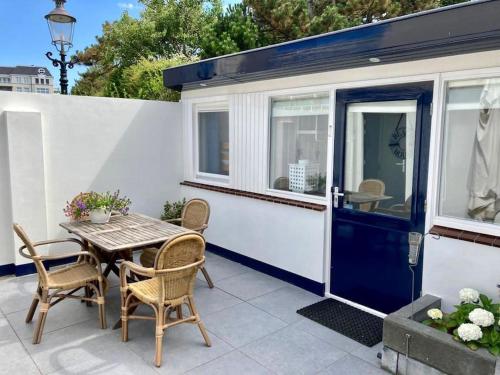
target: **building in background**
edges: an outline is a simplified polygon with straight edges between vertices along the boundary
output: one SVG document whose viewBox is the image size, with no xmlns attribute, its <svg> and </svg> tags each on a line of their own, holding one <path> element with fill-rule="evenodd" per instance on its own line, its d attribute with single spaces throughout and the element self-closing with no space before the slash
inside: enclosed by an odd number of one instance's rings
<svg viewBox="0 0 500 375">
<path fill-rule="evenodd" d="M 5 91 L 24 92 L 50 94 L 54 93 L 53 81 L 53 77 L 49 71 L 49 70 L 44 67 L 30 66 L 22 66 L 10 67 L 0 66 L 0 91 Z"/>
</svg>

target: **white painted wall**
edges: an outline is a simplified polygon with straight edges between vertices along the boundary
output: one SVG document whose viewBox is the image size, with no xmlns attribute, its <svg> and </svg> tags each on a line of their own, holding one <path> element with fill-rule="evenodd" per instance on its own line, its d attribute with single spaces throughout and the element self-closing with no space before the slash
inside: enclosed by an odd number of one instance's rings
<svg viewBox="0 0 500 375">
<path fill-rule="evenodd" d="M 15 195 L 15 191 L 11 194 L 4 178 L 8 173 L 4 165 L 8 159 L 3 146 L 9 141 L 4 136 L 5 125 L 17 128 L 15 123 L 4 124 L 9 116 L 21 116 L 28 111 L 38 113 L 41 120 L 45 181 L 32 180 L 35 189 L 45 188 L 46 232 L 49 238 L 68 236 L 58 224 L 66 219 L 62 211 L 66 201 L 71 199 L 80 192 L 92 190 L 103 191 L 119 189 L 133 201 L 131 210 L 159 217 L 165 200 L 174 200 L 180 197 L 179 183 L 182 179 L 181 106 L 177 103 L 106 98 L 0 92 L 0 114 L 4 113 L 0 129 L 0 186 L 1 208 L 10 204 L 4 198 Z M 1 210 L 0 215 L 0 264 L 12 262 L 12 244 L 6 234 L 12 234 L 12 219 L 7 210 Z M 21 202 L 17 196 L 15 204 L 17 212 L 29 213 L 32 208 L 28 202 Z M 40 233 L 35 223 L 21 222 L 28 233 Z M 38 225 L 45 226 L 40 218 Z M 26 181 L 26 176 L 16 180 Z M 36 236 L 34 240 L 42 240 Z"/>
<path fill-rule="evenodd" d="M 9 181 L 10 181 L 7 134 L 6 118 L 5 113 L 0 113 L 0 214 L 0 265 L 2 265 L 14 263 L 15 258 L 15 254 L 12 249 L 14 248 L 14 243 L 12 235 L 12 230 L 10 226 L 12 222 L 12 213 L 10 185 Z"/>
<path fill-rule="evenodd" d="M 459 290 L 465 287 L 474 288 L 498 301 L 500 297 L 499 290 L 496 286 L 500 281 L 500 248 L 442 237 L 438 240 L 427 235 L 425 243 L 423 286 L 423 293 L 430 293 L 443 298 L 443 308 L 448 311 L 452 309 L 454 304 L 459 304 L 458 294 Z"/>
<path fill-rule="evenodd" d="M 323 269 L 324 249 L 325 213 L 286 205 L 183 186 L 181 194 L 189 199 L 196 197 L 205 199 L 210 203 L 211 211 L 209 226 L 205 233 L 208 242 L 302 276 L 320 283 L 324 283 Z"/>
</svg>

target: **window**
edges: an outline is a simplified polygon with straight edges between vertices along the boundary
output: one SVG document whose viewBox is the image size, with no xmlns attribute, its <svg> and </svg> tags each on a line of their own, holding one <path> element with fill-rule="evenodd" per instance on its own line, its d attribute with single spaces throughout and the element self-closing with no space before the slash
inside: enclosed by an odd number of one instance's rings
<svg viewBox="0 0 500 375">
<path fill-rule="evenodd" d="M 443 145 L 441 159 L 440 199 L 438 209 L 440 216 L 462 219 L 500 225 L 500 146 L 500 78 L 448 82 L 446 88 L 446 98 L 443 119 Z"/>
<path fill-rule="evenodd" d="M 274 189 L 320 196 L 325 196 L 326 184 L 326 175 L 329 105 L 329 95 L 325 94 L 294 96 L 273 99 L 271 103 L 270 138 L 270 155 L 269 188 Z"/>
<path fill-rule="evenodd" d="M 39 80 L 40 82 L 39 78 L 35 78 L 35 84 L 39 84 Z"/>
<path fill-rule="evenodd" d="M 46 79 L 46 84 L 49 85 L 50 84 L 50 80 L 48 79 Z"/>
<path fill-rule="evenodd" d="M 18 84 L 22 83 L 22 78 L 24 77 L 17 76 L 15 77 L 16 83 L 20 83 Z"/>
<path fill-rule="evenodd" d="M 203 174 L 225 176 L 229 176 L 229 114 L 227 109 L 206 109 L 198 108 L 197 112 L 198 170 L 199 174 Z"/>
<path fill-rule="evenodd" d="M 0 77 L 0 83 L 10 83 L 10 78 L 8 77 Z"/>
<path fill-rule="evenodd" d="M 36 88 L 36 93 L 48 94 L 49 93 L 49 89 L 47 88 Z"/>
<path fill-rule="evenodd" d="M 21 87 L 16 87 L 16 92 L 23 92 L 23 88 Z"/>
<path fill-rule="evenodd" d="M 31 92 L 31 89 L 28 87 L 24 87 L 24 92 Z"/>
</svg>

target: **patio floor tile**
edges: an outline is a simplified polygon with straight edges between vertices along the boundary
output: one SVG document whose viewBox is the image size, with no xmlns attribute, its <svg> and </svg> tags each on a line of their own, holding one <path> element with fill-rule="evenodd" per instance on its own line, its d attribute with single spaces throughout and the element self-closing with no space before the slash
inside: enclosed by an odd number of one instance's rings
<svg viewBox="0 0 500 375">
<path fill-rule="evenodd" d="M 0 309 L 6 315 L 10 313 L 22 310 L 29 308 L 34 294 L 35 294 L 38 283 L 36 275 L 28 275 L 30 276 L 16 277 L 9 278 L 1 281 L 2 285 L 0 289 Z"/>
<path fill-rule="evenodd" d="M 281 330 L 249 344 L 239 349 L 243 352 L 277 374 L 314 374 L 330 365 L 340 358 L 346 355 L 346 353 L 309 334 L 291 327 L 287 327 Z"/>
<path fill-rule="evenodd" d="M 239 347 L 251 342 L 286 326 L 286 323 L 275 317 L 247 303 L 242 303 L 237 305 L 207 316 L 202 317 L 208 329 L 225 341 L 234 347 Z"/>
<path fill-rule="evenodd" d="M 224 279 L 215 284 L 217 287 L 237 297 L 246 301 L 274 291 L 287 285 L 285 282 L 259 272 L 251 270 L 251 271 L 235 276 Z"/>
<path fill-rule="evenodd" d="M 234 262 L 210 253 L 206 251 L 206 268 L 214 284 L 217 284 L 218 281 L 234 276 L 239 275 L 251 271 L 251 269 L 238 263 Z M 206 282 L 204 277 L 202 273 L 198 271 L 197 278 L 202 281 Z"/>
<path fill-rule="evenodd" d="M 271 375 L 273 373 L 252 359 L 237 350 L 235 350 L 208 363 L 187 372 L 190 375 L 239 375 Z"/>
<path fill-rule="evenodd" d="M 310 334 L 340 349 L 349 353 L 364 347 L 363 345 L 337 332 L 308 319 L 304 318 L 299 321 L 293 324 L 293 327 Z"/>
<path fill-rule="evenodd" d="M 207 347 L 199 330 L 195 325 L 187 324 L 183 324 L 166 330 L 163 340 L 163 365 L 155 371 L 165 374 L 181 374 L 194 368 L 204 364 L 233 350 L 228 344 L 209 331 L 208 334 L 212 343 L 212 347 Z M 129 341 L 121 344 L 129 348 L 141 357 L 148 364 L 153 364 L 155 349 L 155 329 L 154 322 L 140 321 L 131 321 L 129 328 Z M 116 336 L 115 340 L 119 340 L 119 331 L 116 331 Z"/>
<path fill-rule="evenodd" d="M 31 338 L 23 340 L 24 345 L 41 371 L 45 374 L 62 369 L 68 370 L 74 368 L 74 372 L 89 373 L 106 369 L 110 371 L 120 368 L 125 373 L 131 373 L 143 372 L 147 375 L 149 366 L 123 344 L 118 339 L 109 329 L 101 331 L 93 321 L 87 321 L 82 323 L 73 325 L 44 335 L 40 344 L 34 346 L 31 342 Z"/>
<path fill-rule="evenodd" d="M 0 374 L 24 374 L 28 375 L 33 374 L 40 374 L 40 372 L 22 344 L 18 339 L 8 322 L 6 318 L 0 318 Z"/>
<path fill-rule="evenodd" d="M 299 288 L 292 286 L 286 286 L 277 290 L 248 301 L 251 304 L 275 316 L 288 323 L 292 323 L 301 319 L 303 317 L 295 312 L 301 308 L 322 300 L 323 298 Z"/>
<path fill-rule="evenodd" d="M 209 289 L 211 288 L 196 288 L 194 292 L 194 299 L 202 319 L 206 316 L 212 313 L 220 311 L 227 308 L 245 302 L 240 299 L 233 296 L 217 288 Z"/>
<path fill-rule="evenodd" d="M 330 366 L 326 369 L 317 374 L 320 375 L 383 375 L 387 375 L 388 373 L 380 368 L 372 365 L 352 355 L 348 355 L 336 361 Z"/>
<path fill-rule="evenodd" d="M 363 345 L 358 349 L 351 352 L 351 354 L 372 364 L 376 366 L 378 366 L 380 361 L 377 357 L 377 354 L 382 351 L 383 346 L 382 342 L 370 348 Z"/>
<path fill-rule="evenodd" d="M 44 334 L 79 323 L 90 320 L 94 323 L 95 327 L 99 326 L 97 305 L 89 307 L 77 300 L 67 300 L 51 308 L 48 313 L 43 334 Z M 38 318 L 39 308 L 38 308 L 31 323 L 26 325 L 25 320 L 28 310 L 27 309 L 5 315 L 18 336 L 23 339 L 32 337 Z"/>
</svg>

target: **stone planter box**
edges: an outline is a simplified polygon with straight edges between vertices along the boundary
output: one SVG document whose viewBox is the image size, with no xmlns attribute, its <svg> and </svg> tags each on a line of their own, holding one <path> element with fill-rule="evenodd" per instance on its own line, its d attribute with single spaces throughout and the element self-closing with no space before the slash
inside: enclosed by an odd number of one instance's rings
<svg viewBox="0 0 500 375">
<path fill-rule="evenodd" d="M 431 295 L 425 295 L 414 302 L 414 320 L 411 320 L 411 304 L 389 315 L 384 319 L 383 332 L 383 347 L 381 367 L 394 374 L 403 374 L 407 375 L 418 374 L 488 375 L 500 375 L 500 361 L 484 349 L 473 351 L 453 339 L 451 335 L 445 333 L 419 323 L 427 318 L 426 312 L 429 308 L 441 308 L 441 299 Z M 409 359 L 406 361 L 407 353 Z"/>
</svg>

